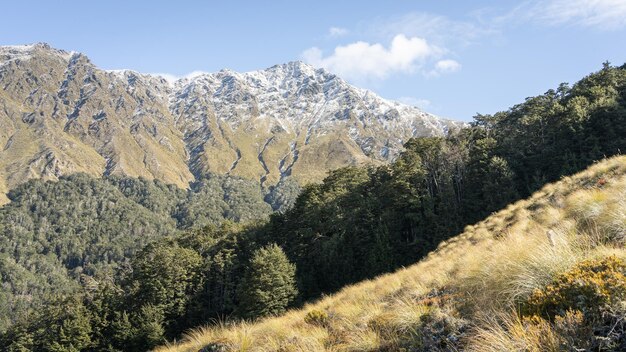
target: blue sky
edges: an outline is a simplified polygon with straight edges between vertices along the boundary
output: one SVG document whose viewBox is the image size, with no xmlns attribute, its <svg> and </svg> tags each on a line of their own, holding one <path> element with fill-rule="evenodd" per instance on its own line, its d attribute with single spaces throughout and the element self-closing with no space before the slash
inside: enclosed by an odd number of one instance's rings
<svg viewBox="0 0 626 352">
<path fill-rule="evenodd" d="M 411 1 L 168 1 L 22 1 L 4 2 L 0 24 L 0 45 L 46 42 L 57 48 L 84 52 L 97 65 L 106 69 L 126 68 L 148 73 L 165 73 L 175 76 L 184 76 L 194 71 L 216 71 L 222 68 L 244 71 L 259 69 L 294 60 L 303 60 L 336 73 L 358 86 L 370 89 L 384 97 L 415 104 L 432 113 L 460 120 L 469 120 L 477 113 L 493 113 L 523 101 L 525 97 L 540 94 L 562 82 L 573 82 L 598 69 L 605 60 L 620 65 L 626 62 L 626 0 L 464 1 L 435 0 Z"/>
</svg>

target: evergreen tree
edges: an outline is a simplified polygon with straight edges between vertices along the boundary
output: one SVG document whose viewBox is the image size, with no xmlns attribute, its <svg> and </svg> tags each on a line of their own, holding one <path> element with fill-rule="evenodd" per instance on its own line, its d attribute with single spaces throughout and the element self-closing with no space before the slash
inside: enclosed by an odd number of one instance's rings
<svg viewBox="0 0 626 352">
<path fill-rule="evenodd" d="M 158 243 L 150 245 L 138 255 L 132 263 L 133 269 L 132 280 L 136 285 L 135 291 L 133 295 L 133 301 L 140 302 L 143 306 L 138 309 L 147 314 L 154 315 L 156 311 L 161 311 L 168 323 L 165 328 L 172 334 L 180 331 L 179 325 L 184 324 L 184 320 L 190 300 L 198 291 L 201 286 L 201 277 L 200 272 L 203 261 L 201 256 L 194 250 L 180 247 L 174 243 Z M 142 320 L 155 322 L 159 320 L 153 317 Z M 148 309 L 146 305 L 153 307 Z"/>
<path fill-rule="evenodd" d="M 133 338 L 129 347 L 133 350 L 140 351 L 148 350 L 164 342 L 165 329 L 164 328 L 164 317 L 162 308 L 151 304 L 145 304 L 137 312 L 133 314 L 132 321 L 134 329 Z"/>
<path fill-rule="evenodd" d="M 297 289 L 295 283 L 295 265 L 290 262 L 281 248 L 275 244 L 271 244 L 254 252 L 244 277 L 239 286 L 239 295 L 241 315 L 250 318 L 260 317 L 272 314 L 279 314 L 285 311 L 288 305 L 293 301 L 297 294 Z"/>
</svg>

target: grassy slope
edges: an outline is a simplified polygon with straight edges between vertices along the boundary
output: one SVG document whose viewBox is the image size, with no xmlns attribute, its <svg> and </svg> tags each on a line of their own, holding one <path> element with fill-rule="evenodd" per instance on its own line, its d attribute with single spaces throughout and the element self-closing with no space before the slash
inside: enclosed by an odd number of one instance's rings
<svg viewBox="0 0 626 352">
<path fill-rule="evenodd" d="M 197 329 L 191 332 L 179 343 L 161 347 L 158 351 L 196 351 L 214 342 L 232 351 L 353 351 L 399 350 L 403 342 L 420 339 L 424 347 L 424 321 L 436 319 L 445 320 L 447 324 L 464 326 L 457 335 L 444 337 L 469 350 L 514 350 L 519 344 L 532 345 L 533 336 L 514 334 L 514 302 L 527 297 L 533 289 L 545 286 L 558 273 L 564 272 L 582 259 L 612 255 L 626 259 L 626 249 L 621 245 L 600 244 L 599 237 L 622 236 L 626 230 L 626 157 L 616 157 L 597 164 L 583 172 L 546 186 L 528 199 L 517 202 L 477 224 L 467 227 L 463 233 L 441 244 L 438 249 L 413 266 L 345 288 L 341 292 L 279 317 L 270 318 L 254 323 L 241 322 Z M 317 324 L 304 318 L 313 311 L 322 315 Z M 508 321 L 509 330 L 502 328 L 502 321 Z"/>
</svg>

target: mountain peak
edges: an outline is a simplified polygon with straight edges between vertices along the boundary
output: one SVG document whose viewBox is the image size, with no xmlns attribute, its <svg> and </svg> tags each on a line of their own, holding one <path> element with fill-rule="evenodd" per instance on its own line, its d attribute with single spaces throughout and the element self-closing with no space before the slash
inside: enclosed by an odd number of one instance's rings
<svg viewBox="0 0 626 352">
<path fill-rule="evenodd" d="M 282 64 L 278 64 L 261 71 L 272 72 L 276 72 L 280 71 L 284 72 L 293 77 L 308 76 L 322 75 L 329 74 L 325 69 L 321 68 L 317 68 L 309 64 L 302 61 L 297 60 L 295 61 L 290 61 Z"/>
<path fill-rule="evenodd" d="M 8 45 L 0 46 L 0 50 L 11 51 L 31 51 L 35 49 L 39 49 L 52 50 L 52 48 L 48 43 L 42 42 L 38 42 L 36 43 L 17 45 Z"/>
<path fill-rule="evenodd" d="M 4 62 L 16 59 L 28 59 L 35 55 L 51 55 L 60 57 L 67 61 L 74 55 L 83 55 L 75 52 L 68 52 L 64 50 L 54 48 L 47 43 L 43 42 L 38 42 L 36 43 L 21 45 L 12 45 L 0 46 L 0 62 L 4 61 Z"/>
<path fill-rule="evenodd" d="M 52 46 L 45 42 L 37 42 L 33 44 L 30 45 L 34 47 L 34 48 L 38 48 L 48 50 L 55 50 L 57 49 L 53 49 Z"/>
<path fill-rule="evenodd" d="M 274 65 L 266 69 L 267 70 L 274 70 L 278 69 L 289 70 L 316 70 L 313 66 L 304 62 L 299 60 L 294 60 L 296 61 L 289 61 L 285 63 Z"/>
</svg>

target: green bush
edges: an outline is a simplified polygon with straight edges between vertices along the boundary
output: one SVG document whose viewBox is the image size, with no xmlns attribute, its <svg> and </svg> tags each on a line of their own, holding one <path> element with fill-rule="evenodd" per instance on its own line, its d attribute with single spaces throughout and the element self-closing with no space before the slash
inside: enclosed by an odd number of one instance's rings
<svg viewBox="0 0 626 352">
<path fill-rule="evenodd" d="M 523 312 L 527 315 L 535 314 L 551 320 L 557 316 L 564 316 L 568 310 L 580 310 L 587 319 L 597 317 L 626 298 L 626 264 L 621 260 L 615 257 L 608 257 L 600 260 L 587 260 L 580 263 L 571 270 L 556 277 L 553 282 L 542 289 L 535 290 L 529 298 Z"/>
<path fill-rule="evenodd" d="M 609 351 L 624 351 L 626 347 L 626 304 L 626 263 L 614 256 L 596 260 L 588 260 L 581 262 L 569 271 L 556 277 L 553 282 L 542 289 L 538 289 L 534 291 L 522 308 L 523 320 L 531 322 L 536 326 L 552 323 L 550 331 L 554 333 L 561 346 L 560 350 Z"/>
<path fill-rule="evenodd" d="M 310 311 L 306 314 L 306 315 L 304 319 L 306 323 L 313 325 L 320 326 L 325 327 L 323 326 L 327 326 L 329 318 L 328 314 L 324 311 L 315 309 Z"/>
</svg>

